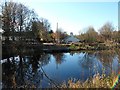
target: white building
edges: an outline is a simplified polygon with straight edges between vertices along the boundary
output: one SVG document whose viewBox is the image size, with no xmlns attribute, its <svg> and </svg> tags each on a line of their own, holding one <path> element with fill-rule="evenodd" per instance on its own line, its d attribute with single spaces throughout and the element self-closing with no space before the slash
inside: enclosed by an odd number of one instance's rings
<svg viewBox="0 0 120 90">
<path fill-rule="evenodd" d="M 76 43 L 80 41 L 80 40 L 73 36 L 73 33 L 70 33 L 70 36 L 66 37 L 64 40 L 65 43 Z"/>
</svg>

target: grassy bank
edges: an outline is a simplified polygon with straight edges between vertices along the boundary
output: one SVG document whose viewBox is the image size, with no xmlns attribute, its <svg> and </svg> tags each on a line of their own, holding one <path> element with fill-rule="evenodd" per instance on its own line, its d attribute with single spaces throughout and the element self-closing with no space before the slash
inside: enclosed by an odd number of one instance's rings
<svg viewBox="0 0 120 90">
<path fill-rule="evenodd" d="M 111 49 L 120 48 L 120 44 L 114 43 L 110 43 L 106 42 L 108 43 L 82 43 L 72 44 L 67 47 L 71 50 L 107 50 Z"/>
<path fill-rule="evenodd" d="M 35 45 L 29 44 L 13 44 L 15 43 L 7 44 L 3 44 L 2 47 L 2 56 L 4 57 L 8 56 L 8 57 L 12 56 L 17 55 L 20 53 L 25 54 L 23 55 L 27 54 L 36 53 L 34 52 L 40 53 L 44 53 L 42 52 L 49 53 L 59 52 L 63 52 L 78 51 L 85 50 L 89 51 L 88 50 L 92 51 L 99 50 L 107 50 L 116 49 L 120 48 L 120 44 L 116 43 L 107 42 L 105 43 L 80 43 L 74 44 L 76 43 L 72 44 L 55 44 L 51 45 L 48 43 L 47 45 L 39 44 Z"/>
</svg>

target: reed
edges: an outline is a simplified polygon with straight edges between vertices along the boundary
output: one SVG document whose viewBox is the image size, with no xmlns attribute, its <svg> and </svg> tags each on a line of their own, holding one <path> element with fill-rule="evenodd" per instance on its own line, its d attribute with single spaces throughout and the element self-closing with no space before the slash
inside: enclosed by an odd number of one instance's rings
<svg viewBox="0 0 120 90">
<path fill-rule="evenodd" d="M 87 80 L 83 82 L 79 80 L 76 80 L 76 81 L 73 79 L 68 80 L 67 82 L 63 82 L 61 86 L 61 88 L 113 88 L 111 89 L 116 88 L 120 88 L 119 75 L 116 76 L 112 74 L 110 76 L 106 76 L 102 74 L 101 76 L 99 73 L 96 74 L 92 77 L 94 78 L 88 79 Z"/>
</svg>

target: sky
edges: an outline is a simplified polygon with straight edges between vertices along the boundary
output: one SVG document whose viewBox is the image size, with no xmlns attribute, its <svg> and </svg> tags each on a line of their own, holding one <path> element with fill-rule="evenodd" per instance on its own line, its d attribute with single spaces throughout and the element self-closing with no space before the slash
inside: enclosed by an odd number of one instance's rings
<svg viewBox="0 0 120 90">
<path fill-rule="evenodd" d="M 56 31 L 57 24 L 58 22 L 58 27 L 63 29 L 63 31 L 65 31 L 69 34 L 71 31 L 74 34 L 84 33 L 85 32 L 87 27 L 89 26 L 93 26 L 97 32 L 100 27 L 101 27 L 107 22 L 108 22 L 112 23 L 116 30 L 118 26 L 118 2 L 113 0 L 114 2 L 110 1 L 112 2 L 97 2 L 93 1 L 89 2 L 85 0 L 85 2 L 72 1 L 72 3 L 70 0 L 66 2 L 60 1 L 62 2 L 48 2 L 45 0 L 47 2 L 41 2 L 38 0 L 28 0 L 30 1 L 22 0 L 13 0 L 11 1 L 19 2 L 23 3 L 26 6 L 31 9 L 34 9 L 39 16 L 40 17 L 47 18 L 51 25 L 51 29 L 54 31 Z"/>
</svg>

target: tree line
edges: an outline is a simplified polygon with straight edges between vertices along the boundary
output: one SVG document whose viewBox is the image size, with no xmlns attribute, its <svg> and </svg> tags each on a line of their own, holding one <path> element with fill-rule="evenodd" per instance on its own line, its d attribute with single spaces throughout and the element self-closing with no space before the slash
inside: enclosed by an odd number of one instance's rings
<svg viewBox="0 0 120 90">
<path fill-rule="evenodd" d="M 55 42 L 59 43 L 63 41 L 68 35 L 66 32 L 64 32 L 62 28 L 57 28 L 56 32 L 53 32 L 53 30 L 51 30 L 51 25 L 48 20 L 44 18 L 40 18 L 34 10 L 30 10 L 29 8 L 24 5 L 23 4 L 10 1 L 11 2 L 6 2 L 1 5 L 0 12 L 0 23 L 2 27 L 3 31 L 4 29 L 3 35 L 5 39 L 7 42 L 11 39 L 13 41 L 20 40 L 18 41 L 25 40 L 38 40 L 40 42 Z M 96 31 L 93 26 L 87 27 L 87 32 L 76 36 L 81 40 L 81 41 L 90 43 L 93 42 L 102 42 L 109 41 L 120 42 L 120 30 L 114 30 L 114 28 L 112 24 L 108 22 L 109 23 L 105 23 L 96 33 Z"/>
<path fill-rule="evenodd" d="M 93 26 L 90 26 L 85 29 L 87 29 L 86 32 L 79 35 L 77 37 L 82 41 L 90 43 L 98 42 L 101 43 L 105 43 L 107 41 L 115 42 L 120 43 L 120 30 L 116 31 L 118 30 L 115 30 L 113 25 L 111 24 L 113 23 L 108 22 L 104 24 L 98 31 L 98 32 L 95 30 Z"/>
<path fill-rule="evenodd" d="M 59 27 L 58 30 L 54 33 L 52 29 L 51 31 L 51 26 L 48 20 L 44 18 L 39 18 L 39 17 L 34 10 L 31 10 L 27 7 L 20 3 L 18 3 L 10 1 L 11 2 L 6 2 L 1 5 L 0 14 L 0 18 L 1 24 L 3 31 L 4 31 L 2 35 L 3 35 L 3 36 L 7 42 L 10 40 L 14 41 L 18 40 L 21 41 L 19 40 L 31 39 L 29 40 L 35 39 L 39 41 L 48 42 L 55 42 L 58 40 L 56 39 L 61 39 L 65 37 L 64 31 L 63 33 Z"/>
</svg>

